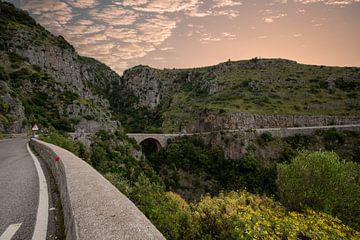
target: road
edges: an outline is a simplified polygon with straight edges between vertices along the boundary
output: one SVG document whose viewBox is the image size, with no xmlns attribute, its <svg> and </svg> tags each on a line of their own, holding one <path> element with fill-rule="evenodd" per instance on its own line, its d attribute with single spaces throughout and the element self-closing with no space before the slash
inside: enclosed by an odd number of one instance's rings
<svg viewBox="0 0 360 240">
<path fill-rule="evenodd" d="M 5 232 L 9 235 L 14 232 L 13 240 L 18 239 L 31 239 L 33 233 L 36 220 L 39 195 L 39 180 L 34 162 L 27 149 L 27 145 L 28 140 L 23 139 L 0 140 L 0 235 L 0 239 L 4 237 Z"/>
</svg>

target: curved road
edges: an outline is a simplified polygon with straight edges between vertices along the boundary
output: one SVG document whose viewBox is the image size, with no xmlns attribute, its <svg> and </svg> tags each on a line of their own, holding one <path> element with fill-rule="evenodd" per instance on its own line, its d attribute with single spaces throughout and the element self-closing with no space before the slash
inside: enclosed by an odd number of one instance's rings
<svg viewBox="0 0 360 240">
<path fill-rule="evenodd" d="M 23 139 L 11 139 L 0 141 L 0 239 L 7 238 L 3 236 L 8 234 L 15 231 L 15 235 L 10 239 L 31 239 L 33 233 L 36 220 L 39 192 L 39 182 L 36 168 L 33 160 L 29 154 L 26 145 L 29 140 Z"/>
</svg>

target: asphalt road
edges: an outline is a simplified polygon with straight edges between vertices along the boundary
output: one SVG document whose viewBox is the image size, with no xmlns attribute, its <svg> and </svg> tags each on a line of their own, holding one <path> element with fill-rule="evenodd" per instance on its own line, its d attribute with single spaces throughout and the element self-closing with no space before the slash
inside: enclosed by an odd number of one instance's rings
<svg viewBox="0 0 360 240">
<path fill-rule="evenodd" d="M 12 239 L 31 239 L 34 229 L 36 218 L 39 194 L 39 182 L 36 168 L 34 162 L 28 152 L 26 145 L 29 140 L 23 139 L 0 140 L 0 236 L 7 230 L 10 225 L 15 224 L 22 224 L 16 232 Z"/>
</svg>

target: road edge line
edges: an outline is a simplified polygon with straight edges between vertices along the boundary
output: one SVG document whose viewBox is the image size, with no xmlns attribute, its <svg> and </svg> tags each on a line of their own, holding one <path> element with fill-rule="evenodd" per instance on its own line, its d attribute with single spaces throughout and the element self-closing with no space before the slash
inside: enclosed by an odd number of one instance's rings
<svg viewBox="0 0 360 240">
<path fill-rule="evenodd" d="M 14 224 L 10 224 L 8 227 L 3 233 L 0 237 L 0 240 L 11 240 L 12 238 L 16 233 L 20 227 L 21 227 L 22 223 L 18 223 Z"/>
<path fill-rule="evenodd" d="M 37 213 L 35 226 L 32 238 L 32 240 L 45 240 L 47 235 L 48 217 L 49 200 L 48 197 L 48 190 L 45 176 L 42 169 L 39 161 L 35 155 L 34 155 L 29 146 L 29 143 L 27 143 L 27 149 L 35 164 L 39 181 L 39 197 Z"/>
</svg>

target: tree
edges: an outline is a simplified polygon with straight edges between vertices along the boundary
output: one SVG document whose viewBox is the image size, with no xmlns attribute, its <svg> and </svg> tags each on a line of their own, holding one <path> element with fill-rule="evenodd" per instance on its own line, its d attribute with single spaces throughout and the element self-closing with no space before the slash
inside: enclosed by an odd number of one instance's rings
<svg viewBox="0 0 360 240">
<path fill-rule="evenodd" d="M 277 181 L 277 185 L 281 202 L 290 209 L 295 210 L 303 210 L 310 208 L 318 211 L 322 211 L 336 216 L 353 227 L 360 228 L 360 167 L 357 163 L 341 161 L 336 153 L 323 151 L 312 152 L 302 151 L 288 164 L 277 164 L 277 170 L 278 174 Z"/>
</svg>

